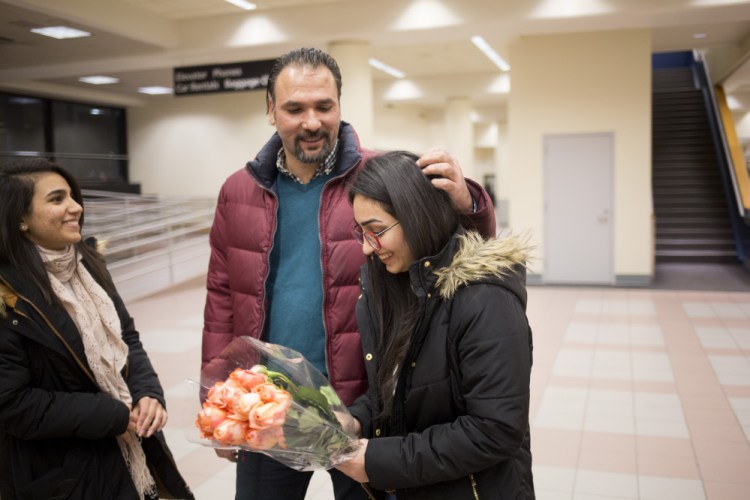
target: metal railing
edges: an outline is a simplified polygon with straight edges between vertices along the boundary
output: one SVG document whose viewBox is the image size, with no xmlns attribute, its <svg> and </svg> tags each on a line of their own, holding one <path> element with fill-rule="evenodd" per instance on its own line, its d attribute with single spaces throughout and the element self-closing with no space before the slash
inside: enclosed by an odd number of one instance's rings
<svg viewBox="0 0 750 500">
<path fill-rule="evenodd" d="M 209 252 L 208 235 L 213 219 L 216 200 L 201 198 L 160 198 L 155 196 L 124 194 L 100 191 L 84 190 L 85 206 L 85 218 L 84 237 L 95 237 L 100 245 L 107 262 L 108 268 L 123 299 L 127 301 L 150 295 L 206 274 Z"/>
</svg>

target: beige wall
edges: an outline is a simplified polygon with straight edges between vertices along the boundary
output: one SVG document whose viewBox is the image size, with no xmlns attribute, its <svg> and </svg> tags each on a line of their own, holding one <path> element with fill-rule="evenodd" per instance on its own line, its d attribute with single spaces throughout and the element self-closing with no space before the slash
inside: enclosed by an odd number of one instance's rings
<svg viewBox="0 0 750 500">
<path fill-rule="evenodd" d="M 745 142 L 750 141 L 750 112 L 738 112 L 733 114 L 735 120 L 737 133 L 739 140 Z"/>
<path fill-rule="evenodd" d="M 253 157 L 275 130 L 267 121 L 264 111 L 264 92 L 256 91 L 161 99 L 155 99 L 148 107 L 128 108 L 128 126 L 131 182 L 141 183 L 142 192 L 170 196 L 202 196 L 215 197 L 226 177 L 240 168 Z"/>
<path fill-rule="evenodd" d="M 543 154 L 543 137 L 548 134 L 613 133 L 615 142 L 614 175 L 614 268 L 616 276 L 653 276 L 653 254 L 651 172 L 651 40 L 648 30 L 621 31 L 551 36 L 523 37 L 512 49 L 511 56 L 513 87 L 509 102 L 508 135 L 510 152 L 509 185 L 504 188 L 510 203 L 510 227 L 517 232 L 530 230 L 538 251 L 534 272 L 544 274 Z M 570 185 L 571 196 L 579 196 L 575 186 Z"/>
</svg>

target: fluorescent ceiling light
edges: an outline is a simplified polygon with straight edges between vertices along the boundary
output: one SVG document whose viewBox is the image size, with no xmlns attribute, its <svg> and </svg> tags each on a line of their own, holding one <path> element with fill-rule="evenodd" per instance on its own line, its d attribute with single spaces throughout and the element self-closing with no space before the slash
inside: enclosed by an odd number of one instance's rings
<svg viewBox="0 0 750 500">
<path fill-rule="evenodd" d="M 400 31 L 430 29 L 459 25 L 464 20 L 447 7 L 443 1 L 439 0 L 412 0 L 404 10 L 392 26 L 393 30 Z"/>
<path fill-rule="evenodd" d="M 425 95 L 423 93 L 411 80 L 397 80 L 391 84 L 390 88 L 385 91 L 383 98 L 386 101 L 402 101 L 413 100 L 421 98 Z"/>
<path fill-rule="evenodd" d="M 472 43 L 480 49 L 497 67 L 503 71 L 508 71 L 511 69 L 509 64 L 498 54 L 497 54 L 481 36 L 473 36 L 471 39 Z"/>
<path fill-rule="evenodd" d="M 384 72 L 396 78 L 405 78 L 405 73 L 390 66 L 374 58 L 370 58 L 368 62 L 371 66 Z"/>
<path fill-rule="evenodd" d="M 274 21 L 267 17 L 260 14 L 255 14 L 245 18 L 233 33 L 228 43 L 230 47 L 244 47 L 252 45 L 263 45 L 283 42 L 288 40 L 288 36 L 280 29 Z"/>
<path fill-rule="evenodd" d="M 151 95 L 155 95 L 172 94 L 174 89 L 168 87 L 158 86 L 150 86 L 146 87 L 139 87 L 138 92 Z"/>
<path fill-rule="evenodd" d="M 511 82 L 510 75 L 506 73 L 497 76 L 493 81 L 488 87 L 486 91 L 491 94 L 506 94 L 510 93 L 511 86 Z"/>
<path fill-rule="evenodd" d="M 120 80 L 117 78 L 106 76 L 98 75 L 96 76 L 92 76 L 80 77 L 79 80 L 81 82 L 87 83 L 95 85 L 99 85 L 112 84 L 119 83 Z"/>
<path fill-rule="evenodd" d="M 544 19 L 551 18 L 567 18 L 593 16 L 611 13 L 615 9 L 609 4 L 614 3 L 609 0 L 578 0 L 574 1 L 566 0 L 540 0 L 536 5 L 533 11 L 529 16 L 533 19 L 540 18 Z"/>
<path fill-rule="evenodd" d="M 706 33 L 696 33 L 691 36 L 695 39 L 702 39 L 707 37 Z"/>
<path fill-rule="evenodd" d="M 241 8 L 245 10 L 253 10 L 257 8 L 256 4 L 249 2 L 245 0 L 224 0 L 227 2 Z"/>
<path fill-rule="evenodd" d="M 90 36 L 91 33 L 84 31 L 64 26 L 56 26 L 52 27 L 35 28 L 30 30 L 30 31 L 41 35 L 59 39 L 77 38 Z"/>
<path fill-rule="evenodd" d="M 727 105 L 729 109 L 735 111 L 743 109 L 743 105 L 741 101 L 740 101 L 735 97 L 730 95 L 726 97 L 727 101 Z"/>
</svg>

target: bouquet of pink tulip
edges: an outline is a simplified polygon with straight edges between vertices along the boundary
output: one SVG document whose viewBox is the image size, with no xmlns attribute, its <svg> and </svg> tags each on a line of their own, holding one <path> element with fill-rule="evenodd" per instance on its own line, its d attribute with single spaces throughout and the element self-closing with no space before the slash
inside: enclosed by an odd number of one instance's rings
<svg viewBox="0 0 750 500">
<path fill-rule="evenodd" d="M 192 441 L 217 448 L 234 448 L 263 453 L 292 468 L 299 470 L 328 469 L 349 457 L 358 447 L 357 441 L 343 430 L 340 420 L 350 419 L 345 407 L 323 375 L 296 351 L 248 337 L 241 337 L 236 339 L 218 356 L 202 370 L 201 397 L 203 402 L 194 424 L 199 431 L 198 438 L 188 436 Z"/>
</svg>

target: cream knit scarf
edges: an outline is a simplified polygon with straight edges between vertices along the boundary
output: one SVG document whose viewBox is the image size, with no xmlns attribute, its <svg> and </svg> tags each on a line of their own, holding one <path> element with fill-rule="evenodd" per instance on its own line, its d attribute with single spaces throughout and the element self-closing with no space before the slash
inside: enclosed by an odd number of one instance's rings
<svg viewBox="0 0 750 500">
<path fill-rule="evenodd" d="M 113 302 L 104 290 L 92 277 L 84 265 L 79 264 L 82 256 L 76 252 L 74 246 L 70 245 L 65 250 L 57 251 L 37 247 L 48 274 L 52 289 L 75 323 L 81 336 L 87 360 L 101 391 L 118 400 L 132 407 L 132 396 L 121 374 L 128 355 L 128 347 L 121 337 L 121 325 Z M 141 500 L 148 495 L 156 495 L 154 481 L 149 471 L 139 438 L 134 431 L 128 431 L 116 438 Z"/>
</svg>

